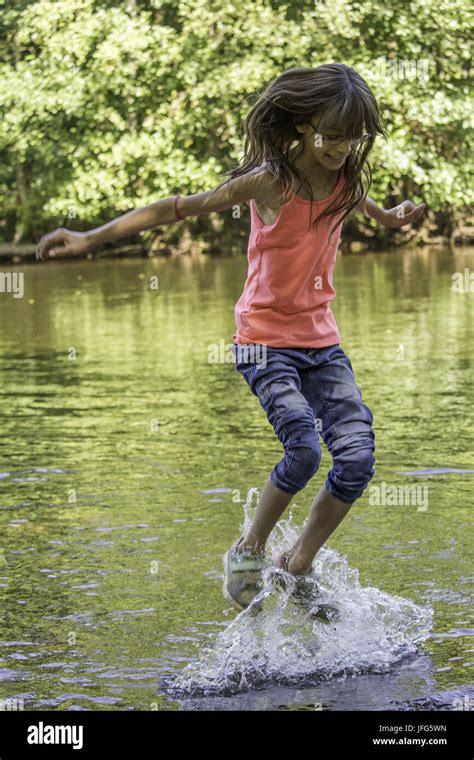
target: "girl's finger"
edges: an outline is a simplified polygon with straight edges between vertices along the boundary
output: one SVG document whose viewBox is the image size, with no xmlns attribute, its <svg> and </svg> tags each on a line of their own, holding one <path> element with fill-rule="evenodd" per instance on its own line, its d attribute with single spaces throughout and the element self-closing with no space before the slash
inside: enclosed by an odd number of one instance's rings
<svg viewBox="0 0 474 760">
<path fill-rule="evenodd" d="M 424 208 L 421 208 L 425 204 L 421 204 L 421 206 L 418 206 L 413 209 L 405 218 L 406 222 L 410 223 L 417 220 L 421 215 L 423 212 Z"/>
</svg>

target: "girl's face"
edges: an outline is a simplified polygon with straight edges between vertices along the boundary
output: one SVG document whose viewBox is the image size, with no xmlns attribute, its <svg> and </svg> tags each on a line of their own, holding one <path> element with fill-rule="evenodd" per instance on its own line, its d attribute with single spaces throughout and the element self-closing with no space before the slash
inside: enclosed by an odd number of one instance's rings
<svg viewBox="0 0 474 760">
<path fill-rule="evenodd" d="M 340 130 L 326 128 L 323 135 L 318 132 L 318 119 L 312 119 L 310 124 L 304 125 L 297 125 L 297 129 L 302 135 L 304 142 L 304 154 L 313 160 L 328 170 L 336 171 L 344 165 L 346 159 L 353 149 L 353 141 L 343 135 Z"/>
</svg>

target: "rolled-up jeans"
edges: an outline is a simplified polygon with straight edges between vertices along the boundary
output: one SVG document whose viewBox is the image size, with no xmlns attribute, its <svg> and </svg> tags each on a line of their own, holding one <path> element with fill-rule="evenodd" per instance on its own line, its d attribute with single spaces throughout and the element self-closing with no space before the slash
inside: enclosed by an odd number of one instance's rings
<svg viewBox="0 0 474 760">
<path fill-rule="evenodd" d="M 270 477 L 276 487 L 293 495 L 303 489 L 319 468 L 322 452 L 319 440 L 319 435 L 332 455 L 333 465 L 327 476 L 325 484 L 327 491 L 342 502 L 351 503 L 361 496 L 375 472 L 373 420 L 372 412 L 362 400 L 361 390 L 357 384 L 351 362 L 339 344 L 321 348 L 281 348 L 258 344 L 234 344 L 233 348 L 236 367 L 258 399 L 284 448 L 284 455 L 272 471 Z"/>
</svg>

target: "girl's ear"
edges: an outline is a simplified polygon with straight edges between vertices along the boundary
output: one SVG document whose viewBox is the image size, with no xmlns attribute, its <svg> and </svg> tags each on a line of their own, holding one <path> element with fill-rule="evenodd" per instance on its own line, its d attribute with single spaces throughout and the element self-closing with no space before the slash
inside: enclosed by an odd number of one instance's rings
<svg viewBox="0 0 474 760">
<path fill-rule="evenodd" d="M 308 125 L 306 124 L 298 123 L 300 124 L 293 123 L 293 125 L 297 131 L 301 134 L 304 133 Z"/>
</svg>

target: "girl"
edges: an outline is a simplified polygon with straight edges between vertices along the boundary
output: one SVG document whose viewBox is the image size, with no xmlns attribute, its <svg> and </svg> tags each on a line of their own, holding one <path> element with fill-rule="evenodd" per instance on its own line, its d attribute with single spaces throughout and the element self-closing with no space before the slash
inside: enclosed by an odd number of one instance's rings
<svg viewBox="0 0 474 760">
<path fill-rule="evenodd" d="M 249 269 L 243 292 L 235 307 L 236 332 L 233 336 L 236 367 L 257 397 L 284 448 L 284 456 L 273 469 L 264 486 L 250 529 L 224 554 L 224 596 L 238 611 L 246 608 L 260 589 L 267 539 L 294 494 L 301 490 L 318 470 L 321 458 L 318 431 L 331 454 L 334 464 L 314 501 L 305 527 L 292 549 L 276 559 L 279 566 L 301 579 L 310 572 L 315 555 L 365 489 L 374 473 L 373 415 L 362 399 L 350 361 L 340 346 L 341 338 L 329 304 L 335 296 L 332 277 L 343 221 L 351 211 L 362 211 L 386 227 L 398 227 L 416 221 L 426 207 L 406 201 L 389 211 L 378 207 L 367 195 L 372 177 L 367 160 L 377 134 L 384 134 L 375 97 L 364 80 L 349 65 L 329 64 L 313 68 L 292 68 L 275 79 L 260 96 L 245 120 L 246 140 L 242 165 L 227 173 L 230 178 L 211 191 L 183 197 L 169 197 L 130 212 L 94 230 L 83 233 L 60 229 L 42 237 L 37 246 L 37 260 L 79 254 L 137 232 L 191 216 L 221 211 L 248 201 L 251 209 L 251 227 L 248 251 Z"/>
</svg>

